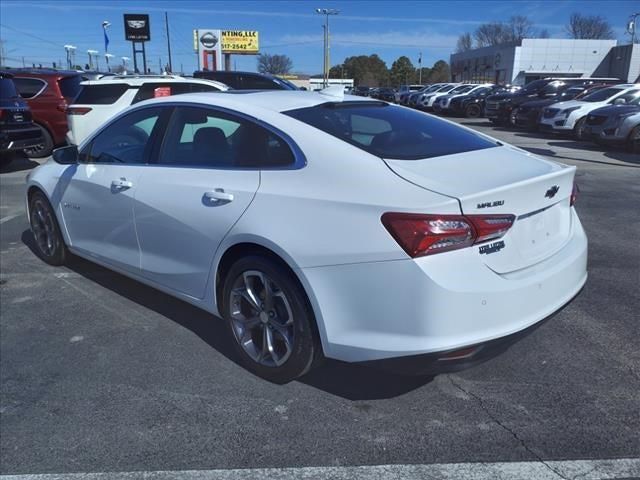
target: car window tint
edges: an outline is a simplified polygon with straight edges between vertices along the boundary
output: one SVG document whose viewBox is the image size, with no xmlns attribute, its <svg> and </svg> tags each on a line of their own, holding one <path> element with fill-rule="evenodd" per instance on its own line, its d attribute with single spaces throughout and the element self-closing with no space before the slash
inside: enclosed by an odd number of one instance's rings
<svg viewBox="0 0 640 480">
<path fill-rule="evenodd" d="M 344 102 L 322 104 L 317 106 L 287 111 L 284 113 L 370 153 L 383 158 L 411 160 L 447 155 L 495 147 L 497 144 L 476 133 L 420 112 L 380 102 Z"/>
<path fill-rule="evenodd" d="M 132 105 L 141 101 L 159 97 L 177 95 L 191 92 L 190 85 L 185 82 L 155 82 L 151 83 L 145 83 L 140 86 L 132 101 Z"/>
<path fill-rule="evenodd" d="M 93 163 L 139 164 L 145 163 L 147 150 L 150 145 L 149 140 L 161 114 L 161 108 L 150 108 L 133 112 L 121 118 L 110 125 L 95 137 L 86 162 Z"/>
<path fill-rule="evenodd" d="M 70 99 L 74 99 L 78 94 L 81 88 L 80 83 L 82 80 L 80 75 L 73 75 L 58 80 L 58 84 L 61 93 L 63 97 Z"/>
<path fill-rule="evenodd" d="M 286 142 L 268 130 L 254 123 L 232 115 L 204 108 L 192 107 L 176 107 L 171 118 L 158 162 L 160 164 L 217 168 L 258 168 L 290 165 L 294 163 L 294 156 Z"/>
<path fill-rule="evenodd" d="M 626 104 L 637 97 L 640 91 L 640 90 L 631 90 L 622 95 L 620 95 L 613 100 L 613 102 L 614 102 L 619 99 L 624 99 Z"/>
<path fill-rule="evenodd" d="M 101 84 L 96 85 L 82 85 L 80 92 L 74 102 L 76 104 L 86 104 L 107 105 L 115 103 L 130 87 L 126 84 Z"/>
<path fill-rule="evenodd" d="M 46 87 L 46 83 L 40 79 L 32 78 L 14 78 L 13 81 L 21 97 L 28 99 L 35 97 L 38 94 Z"/>
<path fill-rule="evenodd" d="M 248 75 L 243 75 L 242 80 L 243 89 L 248 89 L 252 90 L 254 89 L 263 90 L 265 89 L 270 90 L 281 90 L 284 88 L 272 80 L 268 78 L 258 76 Z"/>
<path fill-rule="evenodd" d="M 622 88 L 605 88 L 592 93 L 585 96 L 580 100 L 590 102 L 598 102 L 605 101 L 614 95 L 619 93 L 624 90 Z"/>
</svg>

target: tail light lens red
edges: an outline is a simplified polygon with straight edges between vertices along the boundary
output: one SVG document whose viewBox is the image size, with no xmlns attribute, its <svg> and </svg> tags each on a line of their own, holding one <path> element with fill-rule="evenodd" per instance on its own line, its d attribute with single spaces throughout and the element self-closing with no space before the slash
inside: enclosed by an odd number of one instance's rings
<svg viewBox="0 0 640 480">
<path fill-rule="evenodd" d="M 570 198 L 570 206 L 572 206 L 576 203 L 580 193 L 580 190 L 578 184 L 574 182 L 572 192 Z"/>
<path fill-rule="evenodd" d="M 91 111 L 93 109 L 89 107 L 68 107 L 66 113 L 69 115 L 84 115 Z"/>
<path fill-rule="evenodd" d="M 381 219 L 384 226 L 407 254 L 413 258 L 468 247 L 474 244 L 502 237 L 509 229 L 515 220 L 515 215 L 437 215 L 398 213 L 390 212 L 384 214 Z"/>
</svg>

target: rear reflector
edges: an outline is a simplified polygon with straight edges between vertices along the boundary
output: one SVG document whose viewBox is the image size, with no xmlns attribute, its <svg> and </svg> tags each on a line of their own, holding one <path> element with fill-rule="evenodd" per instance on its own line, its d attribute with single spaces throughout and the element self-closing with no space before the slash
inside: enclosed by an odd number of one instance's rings
<svg viewBox="0 0 640 480">
<path fill-rule="evenodd" d="M 477 346 L 473 346 L 458 350 L 452 351 L 445 354 L 438 358 L 438 361 L 448 361 L 459 360 L 472 357 L 478 350 L 480 348 Z"/>
<path fill-rule="evenodd" d="M 66 113 L 69 115 L 84 115 L 91 111 L 93 109 L 89 107 L 68 107 Z"/>
<path fill-rule="evenodd" d="M 580 193 L 580 190 L 578 184 L 574 182 L 572 192 L 570 198 L 570 206 L 572 206 L 576 203 Z"/>
<path fill-rule="evenodd" d="M 385 227 L 407 254 L 413 258 L 468 247 L 475 244 L 502 237 L 509 229 L 515 220 L 515 215 L 436 215 L 401 213 L 388 212 L 382 215 L 381 221 Z"/>
</svg>

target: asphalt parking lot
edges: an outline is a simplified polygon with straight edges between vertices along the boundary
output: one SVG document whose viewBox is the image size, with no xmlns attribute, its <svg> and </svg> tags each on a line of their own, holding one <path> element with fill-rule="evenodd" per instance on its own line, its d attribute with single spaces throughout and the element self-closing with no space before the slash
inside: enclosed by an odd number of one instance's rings
<svg viewBox="0 0 640 480">
<path fill-rule="evenodd" d="M 468 371 L 431 378 L 393 375 L 357 365 L 330 361 L 300 380 L 280 387 L 255 377 L 237 365 L 222 322 L 203 311 L 76 257 L 67 268 L 44 265 L 34 254 L 23 203 L 24 177 L 36 163 L 20 158 L 0 173 L 0 357 L 0 461 L 2 474 L 179 470 L 479 462 L 535 462 L 565 478 L 552 461 L 640 457 L 640 351 L 638 344 L 640 257 L 640 158 L 619 150 L 603 150 L 590 144 L 492 127 L 486 120 L 455 120 L 551 159 L 577 166 L 581 195 L 576 206 L 589 237 L 589 280 L 580 295 L 555 317 L 499 357 Z"/>
</svg>

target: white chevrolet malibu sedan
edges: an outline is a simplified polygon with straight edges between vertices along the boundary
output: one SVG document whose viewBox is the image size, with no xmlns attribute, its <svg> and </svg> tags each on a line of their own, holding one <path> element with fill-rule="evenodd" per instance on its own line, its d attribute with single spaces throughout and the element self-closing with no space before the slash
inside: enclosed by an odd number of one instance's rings
<svg viewBox="0 0 640 480">
<path fill-rule="evenodd" d="M 370 362 L 405 372 L 430 374 L 465 368 L 495 355 L 568 303 L 586 282 L 587 240 L 575 210 L 574 167 L 551 162 L 471 130 L 414 110 L 364 98 L 346 96 L 331 88 L 321 93 L 277 91 L 186 94 L 142 102 L 113 118 L 80 145 L 58 149 L 52 159 L 28 176 L 27 205 L 38 254 L 49 264 L 62 265 L 72 252 L 223 317 L 243 364 L 254 373 L 275 382 L 285 382 L 306 373 L 321 356 L 349 362 Z"/>
</svg>

